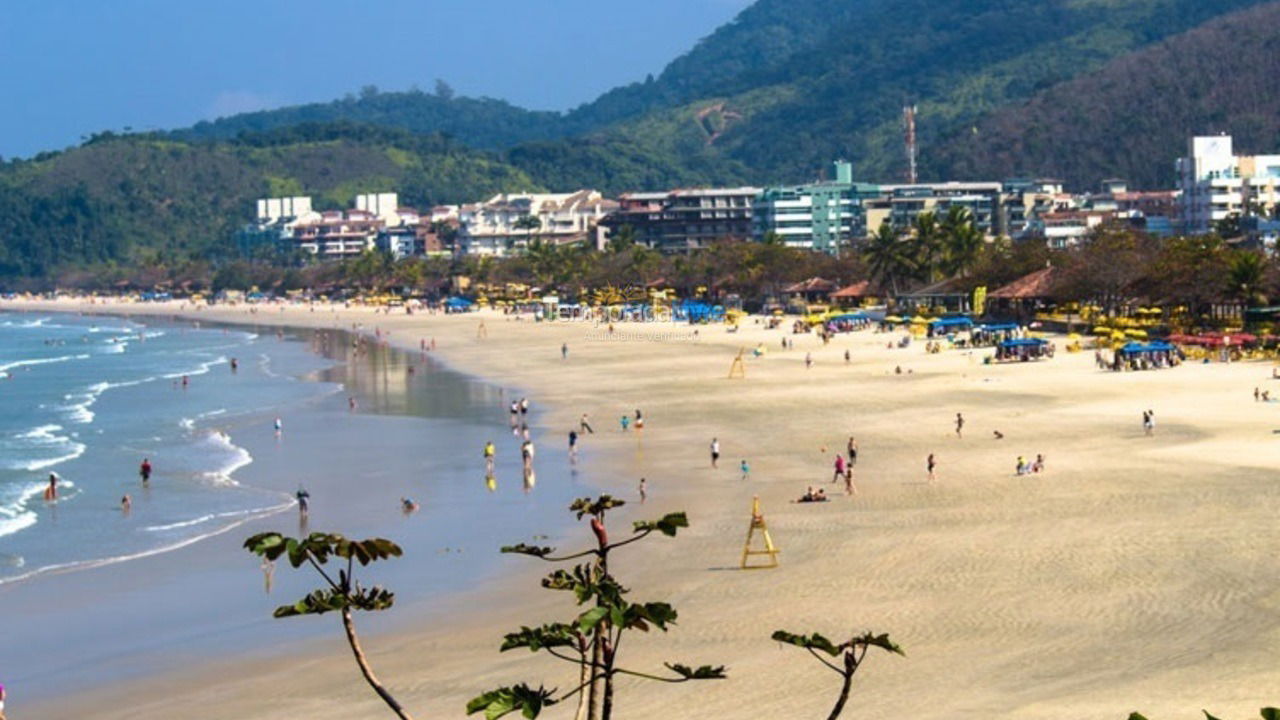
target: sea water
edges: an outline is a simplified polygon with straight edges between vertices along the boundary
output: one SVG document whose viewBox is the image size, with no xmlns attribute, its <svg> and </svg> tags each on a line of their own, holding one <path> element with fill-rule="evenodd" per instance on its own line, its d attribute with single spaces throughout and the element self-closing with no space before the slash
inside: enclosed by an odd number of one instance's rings
<svg viewBox="0 0 1280 720">
<path fill-rule="evenodd" d="M 244 417 L 275 412 L 339 390 L 337 384 L 296 382 L 293 376 L 326 364 L 299 344 L 267 343 L 252 332 L 63 315 L 0 314 L 0 585 L 33 578 L 43 573 L 111 563 L 174 549 L 227 530 L 250 519 L 289 508 L 294 503 L 290 494 L 241 482 L 236 474 L 255 459 L 221 428 Z M 145 457 L 155 469 L 149 484 L 143 485 L 138 470 Z M 44 497 L 51 473 L 57 477 L 57 500 Z M 132 502 L 128 512 L 121 505 L 126 494 Z"/>
</svg>

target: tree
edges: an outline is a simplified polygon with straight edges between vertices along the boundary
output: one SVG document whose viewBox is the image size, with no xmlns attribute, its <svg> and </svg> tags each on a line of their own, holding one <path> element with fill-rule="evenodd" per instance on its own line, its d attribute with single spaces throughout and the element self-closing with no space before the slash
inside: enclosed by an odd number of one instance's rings
<svg viewBox="0 0 1280 720">
<path fill-rule="evenodd" d="M 607 249 L 611 254 L 618 254 L 623 252 L 635 244 L 636 233 L 634 227 L 629 224 L 624 224 L 612 232 L 608 240 Z"/>
<path fill-rule="evenodd" d="M 1228 277 L 1229 292 L 1248 306 L 1255 307 L 1267 304 L 1267 297 L 1262 291 L 1267 272 L 1267 260 L 1265 256 L 1255 252 L 1242 251 L 1235 254 L 1229 262 Z"/>
<path fill-rule="evenodd" d="M 771 636 L 773 640 L 805 649 L 825 666 L 842 676 L 842 688 L 828 720 L 836 720 L 842 712 L 848 699 L 853 677 L 860 666 L 870 648 L 875 647 L 894 654 L 905 655 L 901 648 L 890 640 L 887 634 L 875 635 L 870 632 L 855 636 L 837 645 L 818 633 L 810 635 L 798 635 L 779 629 Z M 834 658 L 840 657 L 842 661 L 839 666 L 824 658 L 820 652 Z"/>
<path fill-rule="evenodd" d="M 578 696 L 578 717 L 590 720 L 610 720 L 613 712 L 615 683 L 619 675 L 669 683 L 724 678 L 723 666 L 691 667 L 677 663 L 665 663 L 669 674 L 657 675 L 621 668 L 617 663 L 617 652 L 624 634 L 631 631 L 667 630 L 677 619 L 676 609 L 664 602 L 633 603 L 626 599 L 630 589 L 624 588 L 610 571 L 612 551 L 639 541 L 655 533 L 671 537 L 689 524 L 684 513 L 672 513 L 652 522 L 634 522 L 631 537 L 611 543 L 606 526 L 606 513 L 626 503 L 604 494 L 597 499 L 580 498 L 568 507 L 579 521 L 588 516 L 596 547 L 564 556 L 555 556 L 556 549 L 522 544 L 502 548 L 502 552 L 522 554 L 557 564 L 587 558 L 571 570 L 557 569 L 542 581 L 543 588 L 571 593 L 579 607 L 588 607 L 567 622 L 555 622 L 536 627 L 524 627 L 505 636 L 500 651 L 524 648 L 532 652 L 542 652 L 578 668 L 577 685 L 561 695 L 540 685 L 536 690 L 526 684 L 503 687 L 481 694 L 466 704 L 467 715 L 483 712 L 487 720 L 494 720 L 516 710 L 529 720 L 537 717 L 542 709 Z"/>
<path fill-rule="evenodd" d="M 910 275 L 913 269 L 906 251 L 907 247 L 892 224 L 886 220 L 872 237 L 864 252 L 868 259 L 868 264 L 871 276 L 883 285 L 887 285 L 895 296 L 899 290 L 899 281 Z"/>
<path fill-rule="evenodd" d="M 340 614 L 348 643 L 365 680 L 380 698 L 403 720 L 413 720 L 410 716 L 374 675 L 361 646 L 354 625 L 352 611 L 382 611 L 390 608 L 394 601 L 394 593 L 377 586 L 366 589 L 354 578 L 354 565 L 357 561 L 362 568 L 373 562 L 402 556 L 402 548 L 388 540 L 376 538 L 359 541 L 349 540 L 339 534 L 313 533 L 305 538 L 294 539 L 274 531 L 252 536 L 245 541 L 244 548 L 272 562 L 285 555 L 294 569 L 308 563 L 325 581 L 326 586 L 314 591 L 295 603 L 278 607 L 272 616 L 280 618 L 336 612 Z M 332 557 L 346 561 L 346 568 L 338 570 L 336 579 L 324 569 Z"/>
<path fill-rule="evenodd" d="M 984 234 L 976 225 L 972 212 L 966 207 L 959 205 L 951 205 L 942 223 L 942 231 L 946 270 L 947 274 L 967 277 L 976 264 L 985 241 Z"/>
<path fill-rule="evenodd" d="M 936 280 L 944 250 L 944 237 L 942 228 L 933 212 L 920 212 L 911 225 L 911 254 L 916 270 L 916 277 L 928 284 Z"/>
<path fill-rule="evenodd" d="M 448 101 L 452 100 L 456 95 L 455 91 L 451 85 L 443 79 L 436 78 L 434 90 L 437 97 L 443 100 Z"/>
</svg>

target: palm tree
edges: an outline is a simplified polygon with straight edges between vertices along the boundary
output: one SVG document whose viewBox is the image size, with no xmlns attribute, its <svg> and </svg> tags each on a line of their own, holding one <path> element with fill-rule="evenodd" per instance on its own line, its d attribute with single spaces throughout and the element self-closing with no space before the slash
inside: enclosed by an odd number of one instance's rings
<svg viewBox="0 0 1280 720">
<path fill-rule="evenodd" d="M 935 282 L 944 247 L 943 242 L 943 232 L 934 212 L 920 212 L 912 224 L 912 255 L 918 278 L 928 283 Z"/>
<path fill-rule="evenodd" d="M 977 262 L 984 240 L 984 234 L 976 226 L 972 212 L 964 206 L 952 205 L 942 223 L 942 231 L 944 242 L 947 271 L 953 275 L 967 276 Z"/>
<path fill-rule="evenodd" d="M 1267 303 L 1267 298 L 1261 292 L 1266 273 L 1266 260 L 1263 255 L 1253 252 L 1240 252 L 1233 257 L 1229 266 L 1229 288 L 1232 294 L 1241 300 L 1248 306 L 1258 306 Z"/>
<path fill-rule="evenodd" d="M 888 285 L 895 296 L 898 292 L 898 280 L 910 274 L 914 268 L 906 252 L 906 246 L 891 223 L 886 220 L 872 237 L 865 251 L 871 276 L 879 282 Z"/>
</svg>

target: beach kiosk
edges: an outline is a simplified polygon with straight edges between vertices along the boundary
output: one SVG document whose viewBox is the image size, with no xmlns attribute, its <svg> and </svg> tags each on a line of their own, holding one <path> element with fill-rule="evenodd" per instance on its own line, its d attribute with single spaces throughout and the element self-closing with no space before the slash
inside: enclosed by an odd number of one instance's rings
<svg viewBox="0 0 1280 720">
<path fill-rule="evenodd" d="M 928 326 L 928 337 L 932 338 L 936 338 L 945 336 L 949 337 L 961 332 L 967 332 L 972 330 L 974 326 L 973 322 L 970 318 L 962 316 L 951 316 L 936 319 L 930 322 Z"/>
<path fill-rule="evenodd" d="M 1175 366 L 1180 363 L 1181 357 L 1177 348 L 1172 344 L 1160 341 L 1150 343 L 1130 342 L 1116 350 L 1113 370 L 1148 370 Z"/>
<path fill-rule="evenodd" d="M 1054 357 L 1054 346 L 1046 340 L 1038 338 L 1013 338 L 1002 341 L 997 345 L 995 358 L 997 362 L 1024 362 Z"/>
</svg>

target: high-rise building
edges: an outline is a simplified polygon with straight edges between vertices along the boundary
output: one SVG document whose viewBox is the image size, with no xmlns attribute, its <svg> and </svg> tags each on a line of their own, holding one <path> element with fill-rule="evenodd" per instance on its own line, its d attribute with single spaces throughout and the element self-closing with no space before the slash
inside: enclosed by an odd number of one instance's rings
<svg viewBox="0 0 1280 720">
<path fill-rule="evenodd" d="M 603 220 L 602 224 L 615 234 L 627 227 L 633 241 L 669 254 L 692 252 L 706 247 L 718 239 L 750 239 L 754 232 L 752 221 L 753 204 L 760 190 L 753 187 L 711 189 L 683 189 L 664 192 L 627 193 L 619 196 L 618 209 Z"/>
<path fill-rule="evenodd" d="M 1189 140 L 1188 156 L 1177 160 L 1180 193 L 1180 213 L 1187 232 L 1206 233 L 1214 229 L 1216 223 L 1232 217 L 1273 214 L 1278 201 L 1277 186 L 1280 182 L 1280 155 L 1241 156 L 1235 154 L 1231 135 L 1193 137 Z"/>
<path fill-rule="evenodd" d="M 753 206 L 754 236 L 759 241 L 771 235 L 779 238 L 786 246 L 836 254 L 843 248 L 868 235 L 867 221 L 863 201 L 880 195 L 880 185 L 852 182 L 852 164 L 838 160 L 834 165 L 835 180 L 795 186 L 765 188 L 756 198 Z"/>
</svg>

